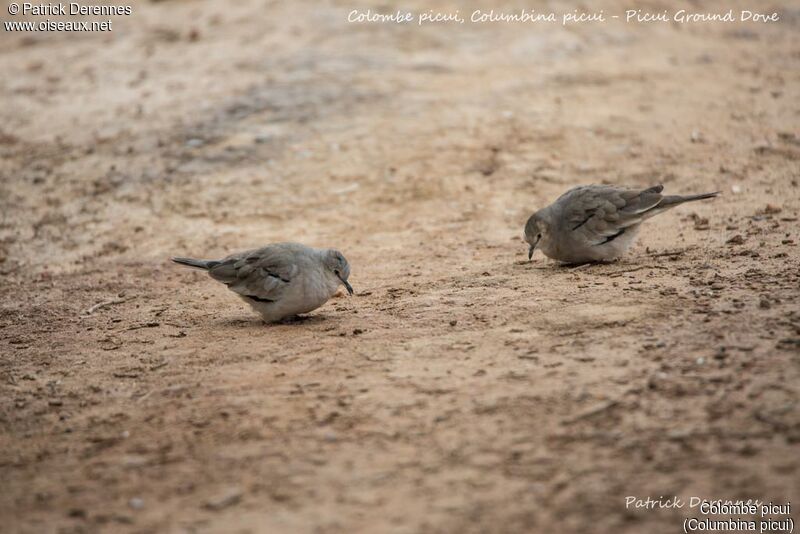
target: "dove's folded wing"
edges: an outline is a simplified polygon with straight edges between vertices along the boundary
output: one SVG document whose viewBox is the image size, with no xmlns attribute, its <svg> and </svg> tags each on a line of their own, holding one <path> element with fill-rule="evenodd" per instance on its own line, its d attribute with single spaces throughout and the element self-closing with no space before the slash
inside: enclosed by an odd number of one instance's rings
<svg viewBox="0 0 800 534">
<path fill-rule="evenodd" d="M 632 190 L 606 186 L 588 186 L 576 188 L 565 194 L 563 200 L 563 219 L 568 226 L 568 230 L 576 233 L 590 245 L 602 245 L 623 234 L 627 228 L 637 225 L 650 215 L 650 211 L 657 207 L 662 198 L 660 191 L 664 188 L 660 185 L 644 190 Z"/>
<path fill-rule="evenodd" d="M 298 268 L 292 260 L 292 254 L 276 247 L 266 247 L 261 249 L 253 250 L 227 257 L 209 271 L 211 277 L 227 285 L 229 289 L 241 295 L 259 301 L 276 301 L 280 299 L 283 293 L 296 275 Z"/>
</svg>

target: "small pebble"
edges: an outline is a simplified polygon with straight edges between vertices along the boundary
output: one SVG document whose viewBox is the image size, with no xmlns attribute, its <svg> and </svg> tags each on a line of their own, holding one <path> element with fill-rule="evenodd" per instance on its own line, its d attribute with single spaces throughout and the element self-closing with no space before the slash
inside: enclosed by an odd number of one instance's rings
<svg viewBox="0 0 800 534">
<path fill-rule="evenodd" d="M 204 505 L 205 508 L 211 510 L 220 510 L 236 504 L 242 499 L 242 491 L 237 488 L 231 488 L 225 492 L 207 501 Z"/>
</svg>

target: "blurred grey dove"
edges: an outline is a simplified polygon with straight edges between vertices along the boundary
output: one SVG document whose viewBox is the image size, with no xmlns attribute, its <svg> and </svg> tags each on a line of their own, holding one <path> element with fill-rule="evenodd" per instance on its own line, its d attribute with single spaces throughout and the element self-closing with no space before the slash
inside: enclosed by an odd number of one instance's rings
<svg viewBox="0 0 800 534">
<path fill-rule="evenodd" d="M 206 260 L 178 257 L 172 258 L 173 262 L 207 271 L 212 278 L 221 282 L 259 313 L 265 322 L 273 322 L 296 315 L 309 312 L 321 306 L 336 293 L 341 283 L 352 296 L 354 290 L 349 283 L 350 267 L 346 259 L 339 251 L 331 249 L 316 249 L 297 243 L 277 243 L 231 255 L 219 260 Z"/>
<path fill-rule="evenodd" d="M 716 197 L 720 192 L 683 196 L 677 195 L 662 195 L 663 184 L 640 190 L 604 185 L 586 185 L 570 189 L 550 205 L 534 213 L 527 221 L 524 232 L 525 241 L 529 244 L 529 260 L 537 247 L 547 256 L 558 261 L 577 264 L 581 263 L 609 261 L 620 257 L 633 243 L 642 223 L 648 219 L 682 203 Z"/>
</svg>

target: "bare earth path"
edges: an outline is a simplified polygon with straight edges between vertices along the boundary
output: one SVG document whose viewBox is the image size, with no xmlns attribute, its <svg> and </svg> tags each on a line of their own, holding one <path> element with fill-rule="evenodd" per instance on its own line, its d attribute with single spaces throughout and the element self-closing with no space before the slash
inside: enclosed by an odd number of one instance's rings
<svg viewBox="0 0 800 534">
<path fill-rule="evenodd" d="M 780 24 L 527 26 L 523 25 L 407 26 L 345 23 L 351 3 L 243 2 L 142 2 L 108 34 L 0 34 L 0 481 L 0 523 L 2 532 L 678 532 L 689 510 L 625 510 L 625 496 L 691 496 L 800 503 L 800 234 L 800 10 L 784 1 Z M 662 182 L 671 193 L 724 192 L 718 200 L 683 206 L 648 223 L 631 255 L 619 263 L 570 270 L 536 256 L 529 264 L 520 234 L 527 215 L 573 185 L 594 182 L 647 186 Z M 282 239 L 341 248 L 353 266 L 354 297 L 341 296 L 299 323 L 264 326 L 219 284 L 166 262 L 174 254 L 212 257 Z M 627 6 L 608 1 L 593 7 L 622 12 Z M 420 0 L 407 9 L 431 9 Z"/>
</svg>

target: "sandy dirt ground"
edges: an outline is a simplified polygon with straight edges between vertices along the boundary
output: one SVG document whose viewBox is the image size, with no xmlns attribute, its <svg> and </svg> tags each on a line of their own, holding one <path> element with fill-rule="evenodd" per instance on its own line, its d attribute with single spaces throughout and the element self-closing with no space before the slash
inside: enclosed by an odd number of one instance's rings
<svg viewBox="0 0 800 534">
<path fill-rule="evenodd" d="M 399 532 L 678 532 L 692 510 L 626 510 L 625 497 L 691 496 L 800 503 L 800 231 L 800 10 L 795 2 L 773 3 L 783 18 L 777 24 L 589 24 L 581 26 L 347 24 L 347 13 L 368 3 L 239 1 L 135 2 L 132 17 L 117 17 L 112 34 L 0 33 L 0 273 L 0 529 L 4 532 Z M 669 193 L 723 192 L 717 200 L 682 206 L 647 223 L 637 244 L 622 262 L 572 269 L 528 253 L 520 235 L 527 216 L 576 184 L 665 185 Z M 285 239 L 341 249 L 352 263 L 355 296 L 341 295 L 300 322 L 267 326 L 221 285 L 167 262 L 172 254 L 212 257 Z M 533 3 L 526 7 L 571 12 L 576 3 Z M 629 6 L 608 0 L 592 8 L 620 12 Z M 639 9 L 664 10 L 663 2 L 639 2 Z M 403 6 L 418 11 L 433 7 L 419 0 Z M 727 4 L 702 3 L 704 10 L 727 9 Z M 518 4 L 494 3 L 495 9 L 518 10 Z M 470 10 L 453 2 L 436 8 Z"/>
</svg>

